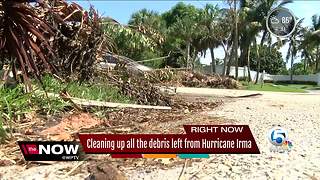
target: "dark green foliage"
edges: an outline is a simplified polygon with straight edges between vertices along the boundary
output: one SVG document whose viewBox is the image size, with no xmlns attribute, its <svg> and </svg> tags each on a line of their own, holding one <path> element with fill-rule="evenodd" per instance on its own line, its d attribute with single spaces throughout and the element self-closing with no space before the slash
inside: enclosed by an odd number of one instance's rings
<svg viewBox="0 0 320 180">
<path fill-rule="evenodd" d="M 294 75 L 306 75 L 313 74 L 313 71 L 311 69 L 305 68 L 304 64 L 302 63 L 295 63 L 292 68 L 293 71 L 292 71 Z M 291 69 L 288 70 L 291 71 Z"/>
<path fill-rule="evenodd" d="M 198 32 L 196 22 L 201 11 L 194 6 L 181 3 L 178 4 L 168 11 L 162 14 L 144 9 L 140 10 L 133 14 L 129 22 L 128 26 L 117 26 L 114 28 L 107 23 L 106 32 L 111 36 L 115 43 L 119 54 L 138 61 L 146 60 L 171 55 L 168 58 L 154 62 L 144 63 L 156 68 L 164 67 L 167 65 L 174 67 L 186 66 L 186 62 L 187 52 L 186 54 L 187 44 L 195 42 L 198 38 L 195 34 Z M 197 55 L 196 44 L 192 44 L 190 54 L 192 60 L 194 61 Z"/>
<path fill-rule="evenodd" d="M 270 48 L 264 45 L 265 46 L 257 46 L 259 47 L 259 51 L 261 62 L 261 70 L 265 70 L 267 73 L 272 74 L 279 74 L 285 67 L 285 63 L 280 52 L 276 49 L 274 48 Z M 255 47 L 251 47 L 250 60 L 250 65 L 252 70 L 257 70 L 258 64 L 257 60 L 258 58 L 257 54 L 256 53 L 256 47 L 254 46 Z"/>
<path fill-rule="evenodd" d="M 199 12 L 197 8 L 196 7 L 192 5 L 188 5 L 182 2 L 180 2 L 178 3 L 168 11 L 164 13 L 163 14 L 162 16 L 166 22 L 167 26 L 167 27 L 171 27 L 174 24 L 180 19 L 182 19 L 187 18 L 185 19 L 191 18 L 191 19 L 196 17 L 197 16 Z"/>
</svg>

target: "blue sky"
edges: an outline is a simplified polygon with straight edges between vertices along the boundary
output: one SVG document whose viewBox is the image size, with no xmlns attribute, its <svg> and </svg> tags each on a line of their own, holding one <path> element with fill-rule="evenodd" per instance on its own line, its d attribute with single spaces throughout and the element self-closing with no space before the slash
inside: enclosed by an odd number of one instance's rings
<svg viewBox="0 0 320 180">
<path fill-rule="evenodd" d="M 161 0 L 147 1 L 138 1 L 134 0 L 128 1 L 119 0 L 99 1 L 94 1 L 80 0 L 82 1 L 75 1 L 87 9 L 91 3 L 103 16 L 109 16 L 113 18 L 122 24 L 126 24 L 130 18 L 131 14 L 143 8 L 145 8 L 156 11 L 161 13 L 170 9 L 176 4 L 181 1 Z M 290 9 L 298 18 L 305 18 L 304 23 L 302 23 L 306 26 L 311 24 L 311 19 L 312 15 L 316 14 L 320 15 L 320 1 L 312 0 L 297 0 L 292 3 L 285 6 Z M 197 7 L 202 7 L 208 3 L 217 4 L 221 7 L 225 6 L 225 1 L 198 1 L 182 1 L 187 4 L 191 4 Z M 215 51 L 215 57 L 223 59 L 224 55 L 222 48 L 217 48 Z M 210 52 L 208 52 L 206 57 L 201 57 L 201 62 L 204 64 L 209 64 L 211 60 L 210 57 Z M 280 49 L 284 58 L 286 55 L 287 46 Z M 296 59 L 299 61 L 299 58 Z"/>
<path fill-rule="evenodd" d="M 137 0 L 126 1 L 118 0 L 120 1 L 115 0 L 107 1 L 90 1 L 83 0 L 79 1 L 75 1 L 79 4 L 86 8 L 91 4 L 104 16 L 109 16 L 113 18 L 119 22 L 123 24 L 127 23 L 132 13 L 133 13 L 141 9 L 145 8 L 156 11 L 160 13 L 164 12 L 170 9 L 179 2 L 182 2 L 180 1 L 176 1 L 166 0 L 162 1 L 158 0 L 152 2 L 150 1 L 135 1 Z M 181 1 L 187 4 L 191 4 L 197 7 L 202 7 L 207 3 L 211 3 L 223 5 L 224 3 L 217 1 Z"/>
</svg>

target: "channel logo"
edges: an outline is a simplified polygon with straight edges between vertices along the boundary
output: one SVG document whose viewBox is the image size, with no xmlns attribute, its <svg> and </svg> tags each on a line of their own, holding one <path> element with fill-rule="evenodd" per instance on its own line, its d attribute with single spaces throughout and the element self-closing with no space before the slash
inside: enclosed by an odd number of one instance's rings
<svg viewBox="0 0 320 180">
<path fill-rule="evenodd" d="M 288 131 L 285 129 L 281 127 L 275 127 L 271 129 L 270 128 L 268 135 L 269 142 L 273 145 L 274 145 L 275 148 L 272 148 L 272 151 L 279 152 L 290 151 L 290 150 L 292 147 L 292 143 L 288 138 Z"/>
<path fill-rule="evenodd" d="M 269 131 L 268 136 L 270 143 L 276 146 L 280 146 L 287 140 L 288 136 L 288 131 L 281 127 L 275 127 L 273 128 Z"/>
<path fill-rule="evenodd" d="M 44 141 L 19 141 L 18 143 L 23 154 L 25 158 L 25 160 L 30 161 L 78 161 L 83 159 L 83 154 L 80 143 L 76 142 L 58 141 L 52 141 L 48 142 Z"/>
</svg>

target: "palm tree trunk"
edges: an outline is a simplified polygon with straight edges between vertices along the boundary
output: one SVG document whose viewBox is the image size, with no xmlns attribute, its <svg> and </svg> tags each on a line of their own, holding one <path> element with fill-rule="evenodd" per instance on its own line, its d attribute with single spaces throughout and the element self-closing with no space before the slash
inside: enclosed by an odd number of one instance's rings
<svg viewBox="0 0 320 180">
<path fill-rule="evenodd" d="M 187 45 L 187 68 L 190 68 L 190 43 L 188 40 Z"/>
<path fill-rule="evenodd" d="M 233 58 L 232 59 L 232 54 L 234 46 L 233 48 L 232 46 L 230 54 L 228 51 L 229 56 L 228 57 L 227 65 L 226 74 L 228 77 L 230 75 L 230 71 Z"/>
<path fill-rule="evenodd" d="M 290 81 L 292 84 L 293 80 L 293 64 L 294 58 L 293 60 L 294 57 L 292 52 L 291 57 L 291 64 L 290 77 Z"/>
<path fill-rule="evenodd" d="M 259 51 L 259 47 L 256 43 L 256 52 L 258 60 L 258 64 L 256 76 L 255 84 L 257 84 L 259 79 L 259 75 L 261 62 L 260 57 Z"/>
<path fill-rule="evenodd" d="M 222 75 L 225 76 L 226 74 L 226 68 L 229 55 L 228 54 L 228 50 L 224 43 L 222 41 L 221 45 L 222 44 L 223 49 L 225 53 L 224 61 L 223 66 L 223 70 Z"/>
<path fill-rule="evenodd" d="M 237 2 L 238 1 L 234 0 L 234 4 L 235 18 L 235 33 L 234 37 L 235 35 L 234 40 L 235 46 L 234 50 L 235 66 L 236 66 L 235 69 L 236 67 L 235 72 L 236 70 L 235 78 L 238 79 L 238 22 L 237 7 Z"/>
<path fill-rule="evenodd" d="M 258 60 L 257 74 L 256 77 L 255 84 L 257 84 L 259 79 L 259 75 L 260 69 L 261 61 L 259 56 L 257 56 Z"/>
<path fill-rule="evenodd" d="M 250 67 L 250 57 L 251 47 L 249 46 L 247 54 L 247 63 L 248 69 L 247 67 L 248 71 L 248 82 L 251 82 L 251 78 Z"/>
<path fill-rule="evenodd" d="M 248 48 L 250 47 L 251 43 L 252 42 L 241 42 L 239 46 L 240 48 L 240 52 L 241 52 L 239 56 L 239 66 L 241 67 L 247 65 L 247 56 Z"/>
<path fill-rule="evenodd" d="M 313 58 L 307 53 L 306 52 L 305 65 L 305 71 L 308 67 L 309 69 L 313 61 Z"/>
<path fill-rule="evenodd" d="M 259 52 L 257 55 L 258 61 L 258 66 L 256 79 L 255 84 L 257 84 L 259 79 L 259 75 L 261 64 L 261 60 L 259 54 L 258 56 Z M 267 30 L 264 30 L 260 43 L 260 47 L 262 47 L 263 44 L 267 34 Z M 258 51 L 258 48 L 257 49 Z"/>
<path fill-rule="evenodd" d="M 212 47 L 210 47 L 211 59 L 211 64 L 212 62 L 211 67 L 211 72 L 212 74 L 216 73 L 216 63 L 214 55 L 214 48 Z"/>
<path fill-rule="evenodd" d="M 238 79 L 238 64 L 239 66 L 238 62 L 237 49 L 236 47 L 235 50 L 236 51 L 234 56 L 235 60 L 235 78 Z"/>
<path fill-rule="evenodd" d="M 319 63 L 320 59 L 319 55 L 320 57 L 319 52 L 320 54 L 319 50 L 319 46 L 318 45 L 316 52 L 317 56 L 316 54 L 316 72 L 318 72 L 319 68 Z"/>
<path fill-rule="evenodd" d="M 226 74 L 227 58 L 227 53 L 225 53 L 224 61 L 223 66 L 223 70 L 222 75 L 225 76 Z"/>
</svg>

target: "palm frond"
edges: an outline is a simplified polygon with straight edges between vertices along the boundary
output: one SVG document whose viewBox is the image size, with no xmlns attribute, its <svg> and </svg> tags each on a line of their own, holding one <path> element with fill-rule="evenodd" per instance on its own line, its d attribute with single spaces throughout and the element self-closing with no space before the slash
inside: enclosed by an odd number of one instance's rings
<svg viewBox="0 0 320 180">
<path fill-rule="evenodd" d="M 40 80 L 41 73 L 45 71 L 53 72 L 55 69 L 51 64 L 48 59 L 53 56 L 53 52 L 49 42 L 50 38 L 54 35 L 52 28 L 48 25 L 46 21 L 41 18 L 34 9 L 34 8 L 27 4 L 27 0 L 13 0 L 9 1 L 2 1 L 0 5 L 1 12 L 0 17 L 1 24 L 0 29 L 0 49 L 3 49 L 9 53 L 14 57 L 12 64 L 17 64 L 18 68 L 22 71 L 24 81 L 30 89 L 30 85 L 28 79 L 30 73 Z"/>
</svg>

